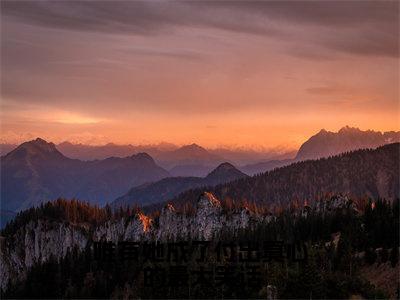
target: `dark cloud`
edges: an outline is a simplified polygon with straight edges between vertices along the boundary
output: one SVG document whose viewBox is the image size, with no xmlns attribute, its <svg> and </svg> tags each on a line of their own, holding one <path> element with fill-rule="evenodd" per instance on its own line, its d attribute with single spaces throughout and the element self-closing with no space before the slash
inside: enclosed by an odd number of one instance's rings
<svg viewBox="0 0 400 300">
<path fill-rule="evenodd" d="M 2 5 L 2 14 L 13 17 L 22 22 L 55 28 L 74 30 L 84 30 L 115 33 L 148 34 L 155 34 L 171 30 L 174 26 L 208 26 L 237 31 L 248 31 L 258 33 L 265 33 L 270 30 L 262 25 L 243 23 L 237 18 L 238 12 L 234 12 L 220 14 L 212 9 L 200 9 L 188 3 L 180 2 L 137 1 L 23 1 L 4 1 Z"/>
<path fill-rule="evenodd" d="M 168 24 L 175 23 L 168 14 L 161 13 L 162 9 L 160 6 L 155 6 L 155 9 L 151 9 L 151 5 L 146 3 L 133 1 L 127 2 L 122 1 L 117 3 L 108 1 L 21 1 L 2 1 L 2 15 L 11 16 L 22 22 L 55 28 L 74 30 L 91 30 L 103 32 L 124 33 L 128 32 L 145 33 L 153 32 Z"/>
<path fill-rule="evenodd" d="M 355 25 L 370 22 L 380 25 L 386 24 L 392 31 L 399 20 L 398 11 L 399 3 L 395 1 L 191 1 L 185 2 L 177 1 L 48 1 L 1 1 L 2 14 L 16 17 L 23 21 L 47 26 L 77 30 L 119 31 L 146 32 L 155 31 L 169 25 L 210 25 L 235 30 L 239 28 L 247 28 L 251 30 L 266 24 L 257 24 L 260 20 L 255 20 L 254 16 L 266 17 L 270 19 L 277 19 L 288 20 L 292 22 L 311 23 L 323 26 L 344 26 Z M 248 17 L 249 13 L 253 18 Z"/>
<path fill-rule="evenodd" d="M 342 1 L 337 1 L 212 1 L 200 2 L 194 1 L 190 3 L 195 6 L 201 5 L 204 8 L 221 8 L 232 11 L 246 12 L 250 12 L 255 15 L 261 15 L 276 19 L 288 20 L 295 23 L 310 23 L 322 26 L 346 26 L 372 22 L 376 24 L 386 24 L 393 29 L 396 23 L 399 19 L 398 13 L 399 3 L 396 1 L 350 1 Z"/>
<path fill-rule="evenodd" d="M 179 26 L 208 27 L 232 31 L 268 35 L 283 39 L 299 40 L 304 42 L 317 43 L 333 50 L 364 55 L 398 56 L 399 18 L 399 2 L 395 1 L 210 1 L 189 1 L 185 2 L 167 1 L 60 1 L 1 1 L 2 14 L 13 18 L 21 22 L 48 27 L 80 31 L 90 31 L 114 33 L 148 35 L 168 32 Z M 310 29 L 302 36 L 298 36 L 275 23 L 286 23 L 293 26 L 316 26 L 320 31 L 321 35 Z"/>
<path fill-rule="evenodd" d="M 399 33 L 397 29 L 390 32 L 390 30 L 386 31 L 382 30 L 379 28 L 371 26 L 367 29 L 354 32 L 349 32 L 338 35 L 331 34 L 324 39 L 324 45 L 328 48 L 337 50 L 343 52 L 357 55 L 376 56 L 382 56 L 399 57 Z"/>
</svg>

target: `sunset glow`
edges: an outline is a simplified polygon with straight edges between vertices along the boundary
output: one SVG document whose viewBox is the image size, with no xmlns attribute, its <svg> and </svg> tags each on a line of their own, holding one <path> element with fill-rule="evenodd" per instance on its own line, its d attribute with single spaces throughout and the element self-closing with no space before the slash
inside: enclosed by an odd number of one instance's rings
<svg viewBox="0 0 400 300">
<path fill-rule="evenodd" d="M 308 137 L 323 128 L 335 131 L 346 125 L 383 131 L 399 130 L 399 73 L 398 54 L 399 19 L 397 2 L 327 2 L 321 5 L 317 2 L 255 2 L 243 7 L 241 2 L 216 2 L 206 7 L 199 2 L 122 2 L 116 7 L 110 2 L 39 2 L 3 1 L 1 25 L 2 84 L 1 105 L 1 141 L 15 143 L 37 135 L 53 142 L 70 141 L 99 144 L 109 143 L 132 144 L 167 142 L 178 144 L 196 143 L 209 147 L 226 146 L 256 148 L 296 148 Z M 124 11 L 133 12 L 134 18 L 124 18 Z M 83 21 L 83 15 L 90 15 L 91 19 Z"/>
<path fill-rule="evenodd" d="M 1 255 L 0 298 L 11 299 L 399 299 L 400 266 L 399 217 L 400 181 L 400 0 L 5 0 L 1 0 L 0 153 L 0 229 Z"/>
</svg>

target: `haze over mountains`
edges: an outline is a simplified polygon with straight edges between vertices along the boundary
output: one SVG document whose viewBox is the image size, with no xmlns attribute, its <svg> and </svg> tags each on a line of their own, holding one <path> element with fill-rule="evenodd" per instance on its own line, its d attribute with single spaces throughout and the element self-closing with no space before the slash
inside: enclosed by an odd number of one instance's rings
<svg viewBox="0 0 400 300">
<path fill-rule="evenodd" d="M 204 148 L 196 144 L 191 144 L 179 148 L 175 150 L 162 152 L 158 155 L 157 159 L 166 169 L 170 170 L 170 173 L 174 176 L 204 176 L 217 166 L 217 165 L 225 161 L 223 158 L 213 154 L 208 151 Z"/>
<path fill-rule="evenodd" d="M 204 177 L 219 165 L 224 162 L 230 162 L 238 166 L 253 163 L 257 163 L 260 161 L 274 159 L 285 159 L 292 158 L 296 155 L 295 151 L 270 150 L 258 151 L 247 149 L 230 149 L 226 148 L 206 149 L 194 143 L 192 144 L 179 147 L 175 145 L 166 143 L 156 145 L 142 146 L 107 144 L 103 146 L 92 146 L 80 144 L 72 144 L 68 142 L 64 142 L 56 146 L 65 156 L 84 160 L 103 159 L 111 156 L 124 157 L 139 152 L 145 152 L 152 156 L 157 164 L 169 171 L 172 176 L 186 176 Z M 4 149 L 9 149 L 10 145 L 4 145 Z"/>
<path fill-rule="evenodd" d="M 103 159 L 112 156 L 121 157 L 125 157 L 138 152 L 145 152 L 150 155 L 161 165 L 165 162 L 167 167 L 169 162 L 181 159 L 187 162 L 191 162 L 195 161 L 197 151 L 197 160 L 200 158 L 199 153 L 203 152 L 206 157 L 212 161 L 216 159 L 219 160 L 222 158 L 228 161 L 234 161 L 240 164 L 245 164 L 265 159 L 295 157 L 296 151 L 282 149 L 260 150 L 233 148 L 225 148 L 207 149 L 195 143 L 188 145 L 179 146 L 169 143 L 163 143 L 152 145 L 121 145 L 110 143 L 103 145 L 89 145 L 72 143 L 67 141 L 56 145 L 60 152 L 62 152 L 65 156 L 82 160 L 86 160 Z M 0 149 L 1 155 L 4 155 L 18 146 L 13 144 L 2 143 Z"/>
<path fill-rule="evenodd" d="M 232 161 L 239 165 L 257 162 L 264 159 L 274 159 L 291 158 L 296 155 L 296 151 L 281 149 L 259 150 L 232 148 L 225 148 L 207 149 L 197 144 L 184 145 L 180 147 L 176 145 L 168 143 L 163 143 L 155 145 L 119 145 L 111 143 L 100 146 L 95 146 L 80 144 L 75 144 L 68 142 L 64 142 L 57 145 L 57 147 L 62 153 L 68 157 L 84 160 L 103 159 L 111 156 L 124 157 L 137 152 L 145 152 L 152 156 L 158 164 L 166 168 L 176 165 L 179 160 L 186 164 L 194 164 L 204 159 L 215 164 L 215 160 L 219 161 L 223 158 L 224 161 Z M 17 145 L 2 144 L 3 147 L 2 154 L 9 153 L 5 150 L 12 150 Z"/>
<path fill-rule="evenodd" d="M 71 198 L 75 197 L 79 199 L 102 205 L 121 197 L 123 203 L 153 203 L 158 198 L 162 201 L 175 196 L 184 190 L 207 185 L 211 186 L 237 179 L 245 174 L 251 175 L 287 165 L 300 160 L 332 155 L 358 148 L 369 148 L 400 140 L 400 132 L 384 132 L 364 131 L 354 128 L 344 127 L 337 133 L 322 130 L 307 141 L 301 146 L 295 159 L 267 160 L 254 164 L 238 167 L 239 171 L 229 164 L 222 164 L 229 169 L 226 173 L 221 172 L 221 165 L 216 171 L 210 172 L 227 159 L 195 144 L 177 148 L 167 144 L 160 148 L 152 148 L 152 153 L 166 166 L 171 167 L 169 172 L 161 166 L 148 154 L 134 152 L 140 149 L 132 146 L 105 145 L 100 148 L 89 148 L 103 151 L 103 155 L 112 149 L 116 150 L 119 156 L 129 149 L 136 150 L 125 157 L 111 157 L 100 160 L 85 161 L 69 158 L 59 151 L 55 145 L 40 139 L 24 143 L 1 158 L 1 202 L 3 211 L 15 212 L 57 197 Z M 64 144 L 60 147 L 79 154 L 89 146 Z M 167 177 L 185 176 L 187 178 L 169 178 Z M 289 184 L 295 179 L 287 177 Z M 307 185 L 307 179 L 301 179 Z M 380 193 L 370 192 L 375 195 Z M 289 191 L 285 189 L 283 194 Z"/>
<path fill-rule="evenodd" d="M 336 132 L 327 131 L 323 129 L 309 139 L 296 151 L 289 151 L 282 149 L 261 150 L 220 148 L 214 149 L 207 149 L 195 144 L 187 145 L 180 147 L 170 143 L 163 143 L 155 145 L 119 145 L 111 143 L 104 145 L 96 146 L 64 142 L 57 145 L 57 149 L 67 157 L 84 160 L 104 159 L 110 157 L 123 157 L 130 156 L 136 153 L 144 152 L 153 157 L 157 164 L 167 170 L 174 176 L 195 176 L 204 177 L 221 163 L 229 162 L 237 166 L 244 172 L 250 175 L 266 171 L 292 162 L 296 160 L 312 159 L 341 153 L 347 151 L 365 148 L 374 148 L 389 143 L 400 141 L 400 132 L 381 132 L 370 130 L 363 131 L 359 129 L 346 126 Z M 2 143 L 0 147 L 0 152 L 3 156 L 18 146 L 16 145 Z"/>
<path fill-rule="evenodd" d="M 53 200 L 59 197 L 77 198 L 102 205 L 107 201 L 111 201 L 132 187 L 148 182 L 155 181 L 170 176 L 166 170 L 158 166 L 148 154 L 140 153 L 123 158 L 112 157 L 102 160 L 96 160 L 87 162 L 68 158 L 58 151 L 55 145 L 39 139 L 24 143 L 8 154 L 1 158 L 1 197 L 2 209 L 16 211 L 36 205 L 48 200 Z"/>
<path fill-rule="evenodd" d="M 103 205 L 107 202 L 111 202 L 118 197 L 127 193 L 131 189 L 136 192 L 135 186 L 140 186 L 139 191 L 145 187 L 150 187 L 145 189 L 146 195 L 141 193 L 142 198 L 138 199 L 139 204 L 150 202 L 157 200 L 162 201 L 174 196 L 187 189 L 207 185 L 211 186 L 246 176 L 230 164 L 226 163 L 222 164 L 205 178 L 189 177 L 165 178 L 173 176 L 155 163 L 151 156 L 145 153 L 139 153 L 124 158 L 116 157 L 110 157 L 103 160 L 83 161 L 66 157 L 54 145 L 39 138 L 29 142 L 25 142 L 9 153 L 1 158 L 1 182 L 2 188 L 1 193 L 2 211 L 19 211 L 59 197 L 80 199 L 95 204 Z M 193 145 L 165 153 L 165 157 L 177 157 L 180 162 L 188 161 L 194 147 L 197 154 L 193 156 L 193 161 L 208 155 L 211 161 L 215 156 L 207 154 L 205 150 L 196 145 Z M 159 187 L 164 187 L 164 192 L 160 194 Z M 164 178 L 168 179 L 159 183 L 158 181 Z M 132 204 L 129 200 L 127 203 Z"/>
</svg>

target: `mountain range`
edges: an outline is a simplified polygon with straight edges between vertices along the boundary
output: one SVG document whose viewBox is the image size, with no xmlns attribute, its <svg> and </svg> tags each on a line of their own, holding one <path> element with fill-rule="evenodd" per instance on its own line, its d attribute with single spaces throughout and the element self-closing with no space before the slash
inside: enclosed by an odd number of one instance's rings
<svg viewBox="0 0 400 300">
<path fill-rule="evenodd" d="M 75 198 L 88 201 L 94 204 L 103 205 L 111 202 L 118 197 L 115 203 L 128 204 L 148 204 L 158 200 L 165 201 L 188 189 L 203 186 L 213 186 L 218 184 L 247 176 L 228 163 L 223 163 L 204 178 L 196 177 L 171 177 L 170 173 L 156 164 L 150 155 L 143 152 L 122 158 L 118 157 L 110 157 L 102 160 L 84 161 L 68 158 L 61 153 L 54 144 L 39 138 L 22 144 L 1 158 L 1 195 L 2 211 L 14 212 L 34 206 L 49 200 L 60 198 Z M 195 160 L 203 156 L 206 150 L 196 145 L 192 145 L 167 154 L 180 158 L 182 162 L 189 160 L 194 148 L 197 153 L 193 159 Z M 214 157 L 210 155 L 210 160 Z"/>
<path fill-rule="evenodd" d="M 381 132 L 369 130 L 365 131 L 353 127 L 345 126 L 336 133 L 334 132 L 327 131 L 323 129 L 315 135 L 310 138 L 304 143 L 301 146 L 296 156 L 296 160 L 314 159 L 322 157 L 326 157 L 349 151 L 366 148 L 375 148 L 382 145 L 390 143 L 399 142 L 400 140 L 400 132 L 391 131 L 389 132 Z"/>
<path fill-rule="evenodd" d="M 119 145 L 111 143 L 99 146 L 95 146 L 65 142 L 56 145 L 57 149 L 67 157 L 82 160 L 102 160 L 109 157 L 125 157 L 144 152 L 150 155 L 158 165 L 164 168 L 173 176 L 189 176 L 204 177 L 221 163 L 229 162 L 237 166 L 243 172 L 249 175 L 260 173 L 298 161 L 303 160 L 329 156 L 352 150 L 367 148 L 374 148 L 386 144 L 400 141 L 400 131 L 383 132 L 368 130 L 364 131 L 357 128 L 345 126 L 337 132 L 331 132 L 323 129 L 303 143 L 298 151 L 290 151 L 279 149 L 266 150 L 232 149 L 225 148 L 207 149 L 196 144 L 186 145 L 181 147 L 168 143 L 163 143 L 156 145 Z M 16 148 L 17 145 L 2 143 L 0 147 L 0 154 L 4 155 Z"/>
<path fill-rule="evenodd" d="M 131 189 L 124 195 L 112 202 L 112 207 L 127 206 L 131 206 L 135 204 L 139 206 L 162 202 L 174 198 L 179 194 L 187 190 L 199 187 L 211 187 L 219 184 L 236 180 L 247 176 L 229 163 L 223 163 L 215 169 L 204 178 L 196 177 L 175 177 L 165 178 L 159 181 L 152 183 L 148 183 Z"/>
<path fill-rule="evenodd" d="M 73 144 L 64 143 L 58 146 L 38 138 L 22 144 L 1 158 L 1 198 L 2 210 L 14 212 L 60 197 L 70 198 L 74 197 L 100 205 L 119 199 L 116 203 L 152 203 L 158 199 L 162 201 L 175 196 L 186 190 L 204 186 L 212 186 L 242 177 L 244 173 L 250 175 L 257 174 L 309 159 L 329 156 L 359 148 L 372 148 L 386 143 L 400 140 L 400 132 L 384 132 L 364 131 L 346 126 L 336 133 L 323 130 L 310 138 L 302 145 L 294 159 L 268 160 L 231 169 L 233 176 L 226 174 L 217 180 L 210 180 L 211 172 L 226 159 L 196 144 L 189 145 L 177 148 L 169 144 L 147 148 L 157 156 L 158 160 L 153 159 L 149 154 L 134 152 L 140 149 L 130 145 L 129 149 L 135 151 L 124 157 L 109 157 L 105 159 L 86 161 L 69 158 L 59 151 L 58 147 L 81 153 L 79 149 L 92 149 L 96 147 L 80 145 L 77 149 Z M 112 144 L 102 147 L 105 155 L 114 149 L 118 155 L 122 155 L 128 148 Z M 162 161 L 170 170 L 169 172 L 157 162 Z M 283 195 L 290 190 L 292 186 L 288 186 Z M 267 194 L 257 195 L 265 198 Z M 305 184 L 309 184 L 305 178 Z M 337 167 L 332 165 L 333 170 Z"/>
<path fill-rule="evenodd" d="M 22 144 L 5 156 L 1 157 L 1 198 L 2 210 L 18 211 L 39 204 L 44 201 L 53 200 L 59 197 L 77 198 L 101 205 L 118 197 L 134 186 L 140 185 L 146 182 L 156 181 L 171 176 L 166 170 L 157 165 L 147 153 L 140 153 L 123 158 L 111 157 L 103 160 L 85 161 L 68 158 L 58 151 L 55 145 L 39 138 Z"/>
<path fill-rule="evenodd" d="M 296 162 L 309 159 L 316 159 L 331 156 L 350 151 L 360 149 L 375 148 L 389 143 L 400 142 L 400 132 L 398 131 L 381 132 L 377 131 L 369 130 L 364 131 L 353 127 L 346 126 L 335 132 L 327 131 L 323 129 L 311 137 L 301 145 L 294 158 L 288 158 L 264 161 L 246 165 L 241 167 L 240 169 L 247 174 L 250 175 L 261 173 Z"/>
<path fill-rule="evenodd" d="M 222 161 L 228 161 L 233 162 L 237 165 L 243 165 L 257 162 L 261 160 L 270 159 L 280 159 L 291 158 L 296 155 L 296 151 L 280 149 L 261 150 L 226 148 L 207 149 L 196 144 L 186 145 L 179 147 L 176 145 L 168 143 L 163 143 L 155 145 L 119 145 L 111 143 L 104 145 L 95 146 L 80 144 L 75 144 L 68 142 L 64 142 L 57 145 L 57 147 L 62 153 L 68 157 L 83 160 L 103 159 L 111 156 L 122 157 L 128 156 L 138 152 L 145 152 L 152 156 L 159 165 L 167 169 L 171 169 L 181 164 L 188 165 L 203 165 L 211 162 L 214 168 Z M 6 154 L 18 145 L 2 144 L 0 148 L 2 154 Z"/>
<path fill-rule="evenodd" d="M 210 189 L 199 188 L 184 192 L 170 202 L 176 206 L 181 206 L 194 201 L 198 195 L 206 191 L 210 191 L 220 199 L 232 199 L 241 200 L 281 207 L 287 205 L 293 201 L 305 202 L 321 198 L 331 193 L 348 195 L 354 197 L 384 198 L 388 200 L 392 200 L 400 197 L 399 187 L 400 183 L 399 171 L 400 159 L 400 143 L 393 143 L 373 149 L 365 149 L 348 152 L 335 156 L 313 160 L 302 161 L 261 174 L 222 184 Z M 158 209 L 163 203 L 153 207 Z"/>
</svg>

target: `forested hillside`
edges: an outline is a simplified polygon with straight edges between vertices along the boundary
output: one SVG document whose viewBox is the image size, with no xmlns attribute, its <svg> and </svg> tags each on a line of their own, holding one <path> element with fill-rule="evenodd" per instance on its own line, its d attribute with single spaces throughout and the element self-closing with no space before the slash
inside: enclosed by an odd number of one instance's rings
<svg viewBox="0 0 400 300">
<path fill-rule="evenodd" d="M 400 143 L 393 143 L 378 148 L 374 150 L 368 149 L 345 153 L 337 156 L 300 162 L 251 177 L 241 179 L 225 184 L 219 185 L 210 190 L 221 199 L 230 198 L 236 201 L 245 200 L 250 202 L 265 203 L 274 206 L 284 206 L 294 200 L 303 201 L 310 201 L 323 197 L 328 194 L 340 193 L 356 197 L 367 197 L 393 199 L 399 197 L 399 161 Z M 181 194 L 172 201 L 175 205 L 182 205 L 188 202 L 193 202 L 202 191 L 202 189 L 194 189 Z"/>
<path fill-rule="evenodd" d="M 162 260 L 154 260 L 145 255 L 147 250 L 140 248 L 140 260 L 99 261 L 94 255 L 91 235 L 97 224 L 109 218 L 118 223 L 118 219 L 129 214 L 110 216 L 106 209 L 99 209 L 79 202 L 61 200 L 21 214 L 2 233 L 6 240 L 6 244 L 18 243 L 18 234 L 14 236 L 18 229 L 24 228 L 27 222 L 45 220 L 49 227 L 57 228 L 56 224 L 60 222 L 74 222 L 75 226 L 79 225 L 89 238 L 87 244 L 82 249 L 71 248 L 59 260 L 51 256 L 44 263 L 35 263 L 26 271 L 26 276 L 16 281 L 15 277 L 1 293 L 2 298 L 196 298 L 266 298 L 272 288 L 277 298 L 347 299 L 355 295 L 370 299 L 396 297 L 396 281 L 374 287 L 361 272 L 366 268 L 374 271 L 381 265 L 390 275 L 398 273 L 399 201 L 391 202 L 376 199 L 363 202 L 364 210 L 355 210 L 352 205 L 335 209 L 329 212 L 319 212 L 312 209 L 306 216 L 287 209 L 278 214 L 275 218 L 233 231 L 229 228 L 224 228 L 207 241 L 207 251 L 204 261 L 199 261 L 194 257 L 186 261 L 179 260 L 179 264 L 166 258 L 166 252 L 162 252 Z M 220 245 L 230 245 L 234 240 L 237 253 L 244 254 L 250 247 L 256 247 L 272 241 L 283 241 L 289 245 L 294 241 L 300 241 L 307 246 L 307 261 L 294 261 L 287 259 L 284 263 L 274 259 L 270 261 L 258 260 L 249 264 L 240 260 L 231 261 L 228 254 L 224 252 L 221 260 L 213 249 L 219 249 Z M 145 271 L 154 267 L 167 271 L 165 279 L 157 277 L 156 282 L 147 281 Z M 172 270 L 179 270 L 181 275 L 179 283 L 173 280 Z M 179 241 L 192 246 L 196 239 L 192 237 Z M 229 271 L 229 278 L 222 275 L 220 269 Z M 206 276 L 207 281 L 199 281 L 199 274 Z M 44 236 L 49 239 L 50 235 L 43 231 Z M 159 280 L 165 280 L 164 284 L 159 284 Z M 28 235 L 37 233 L 30 231 Z M 251 266 L 258 268 L 253 270 Z"/>
</svg>

